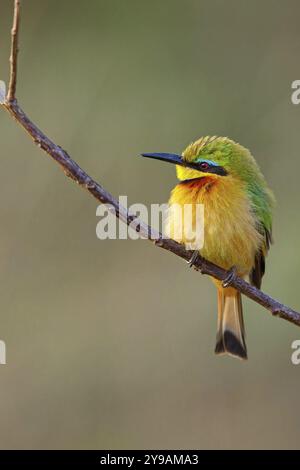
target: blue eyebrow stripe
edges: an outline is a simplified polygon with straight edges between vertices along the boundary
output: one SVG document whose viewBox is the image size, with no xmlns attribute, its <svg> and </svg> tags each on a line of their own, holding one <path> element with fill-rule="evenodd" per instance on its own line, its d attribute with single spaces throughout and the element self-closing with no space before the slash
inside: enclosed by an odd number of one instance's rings
<svg viewBox="0 0 300 470">
<path fill-rule="evenodd" d="M 196 163 L 200 163 L 204 162 L 210 165 L 211 166 L 216 166 L 214 167 L 220 166 L 215 162 L 210 160 L 204 159 L 199 158 L 201 159 L 196 159 L 195 161 Z"/>
</svg>

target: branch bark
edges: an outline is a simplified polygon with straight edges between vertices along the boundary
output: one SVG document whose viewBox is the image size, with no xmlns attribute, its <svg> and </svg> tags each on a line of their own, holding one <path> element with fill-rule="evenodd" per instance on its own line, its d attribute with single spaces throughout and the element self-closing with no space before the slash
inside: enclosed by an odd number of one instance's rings
<svg viewBox="0 0 300 470">
<path fill-rule="evenodd" d="M 19 105 L 16 99 L 17 67 L 18 39 L 20 19 L 20 0 L 14 0 L 14 15 L 11 36 L 10 77 L 6 99 L 2 105 L 30 136 L 35 144 L 43 150 L 60 165 L 65 174 L 85 189 L 100 202 L 112 206 L 117 217 L 128 225 L 134 221 L 136 231 L 144 238 L 150 240 L 157 246 L 171 252 L 187 261 L 191 259 L 191 252 L 187 250 L 180 244 L 173 240 L 163 238 L 161 234 L 122 207 L 114 197 L 80 167 L 65 150 L 48 138 L 29 118 Z M 252 300 L 264 307 L 274 315 L 300 326 L 300 313 L 284 305 L 250 284 L 241 278 L 235 276 L 231 279 L 230 285 Z M 202 273 L 223 281 L 228 278 L 229 272 L 207 260 L 199 255 L 194 265 L 195 269 Z"/>
</svg>

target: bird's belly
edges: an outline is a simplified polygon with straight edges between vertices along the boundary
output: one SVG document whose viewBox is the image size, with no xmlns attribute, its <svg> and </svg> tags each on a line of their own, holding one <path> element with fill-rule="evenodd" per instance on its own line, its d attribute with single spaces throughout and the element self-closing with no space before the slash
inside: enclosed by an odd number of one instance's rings
<svg viewBox="0 0 300 470">
<path fill-rule="evenodd" d="M 262 241 L 262 237 L 256 228 L 256 219 L 251 209 L 249 200 L 242 190 L 232 185 L 228 179 L 224 184 L 218 181 L 212 185 L 208 186 L 201 186 L 198 191 L 185 184 L 178 185 L 173 191 L 169 202 L 171 205 L 175 203 L 181 205 L 190 204 L 194 205 L 199 204 L 203 204 L 204 208 L 204 232 L 203 247 L 199 250 L 202 256 L 216 264 L 226 269 L 236 266 L 239 274 L 244 276 L 250 272 L 254 264 L 255 254 L 261 245 Z M 168 222 L 168 230 L 171 235 L 176 222 L 176 212 L 170 210 Z M 172 237 L 182 243 L 186 243 L 183 229 L 181 237 Z M 195 216 L 191 223 L 195 225 Z"/>
<path fill-rule="evenodd" d="M 234 217 L 225 217 L 213 211 L 210 214 L 206 209 L 205 214 L 204 241 L 203 247 L 200 251 L 202 256 L 227 270 L 235 265 L 240 275 L 245 275 L 249 273 L 253 266 L 257 246 L 255 233 L 251 233 L 252 231 L 248 224 L 244 224 L 242 220 L 234 220 Z"/>
</svg>

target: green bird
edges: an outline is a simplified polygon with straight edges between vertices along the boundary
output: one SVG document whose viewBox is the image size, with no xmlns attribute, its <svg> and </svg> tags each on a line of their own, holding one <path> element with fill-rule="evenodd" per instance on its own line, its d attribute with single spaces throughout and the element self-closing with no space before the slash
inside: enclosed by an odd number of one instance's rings
<svg viewBox="0 0 300 470">
<path fill-rule="evenodd" d="M 178 211 L 172 211 L 172 205 L 204 204 L 204 244 L 200 252 L 203 257 L 227 270 L 231 269 L 239 276 L 250 280 L 253 285 L 260 289 L 265 269 L 265 260 L 272 238 L 272 213 L 275 199 L 250 151 L 227 137 L 208 137 L 201 138 L 188 146 L 181 155 L 161 153 L 142 154 L 144 156 L 172 163 L 176 165 L 179 182 L 172 191 L 169 202 L 170 206 L 168 225 L 168 231 L 178 242 L 186 243 L 183 229 L 182 236 L 176 238 L 174 228 L 178 222 Z M 217 288 L 218 296 L 218 326 L 215 353 L 220 354 L 227 354 L 243 359 L 247 358 L 241 296 L 237 290 L 229 286 L 225 287 L 222 282 L 212 278 Z M 194 225 L 196 220 L 192 220 L 187 223 Z"/>
</svg>

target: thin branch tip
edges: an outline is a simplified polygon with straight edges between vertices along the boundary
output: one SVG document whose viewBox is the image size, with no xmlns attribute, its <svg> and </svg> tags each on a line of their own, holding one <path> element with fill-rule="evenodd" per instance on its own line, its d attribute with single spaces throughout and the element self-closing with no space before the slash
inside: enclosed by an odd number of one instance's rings
<svg viewBox="0 0 300 470">
<path fill-rule="evenodd" d="M 17 75 L 17 58 L 19 50 L 18 39 L 19 34 L 20 16 L 20 0 L 14 0 L 14 8 L 13 23 L 11 31 L 11 49 L 9 61 L 10 65 L 10 77 L 7 95 L 6 100 L 8 106 L 15 101 L 16 97 Z"/>
</svg>

